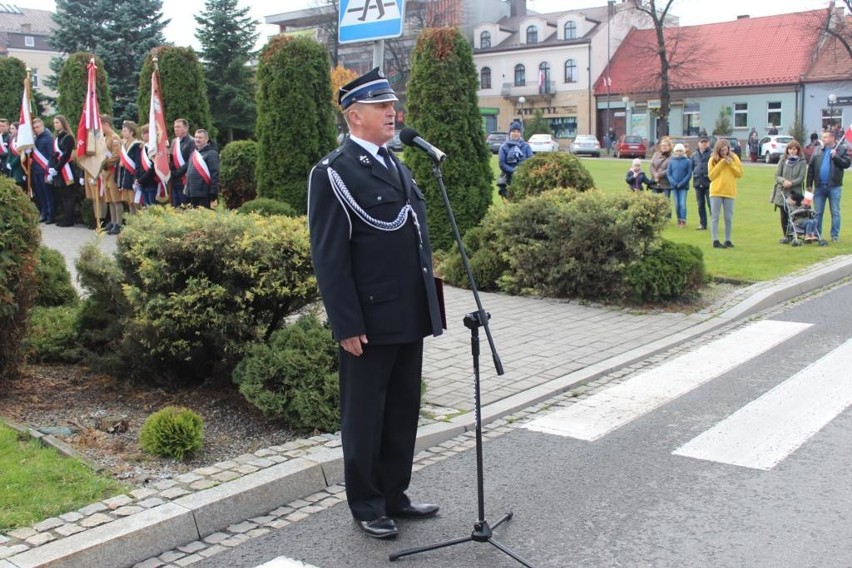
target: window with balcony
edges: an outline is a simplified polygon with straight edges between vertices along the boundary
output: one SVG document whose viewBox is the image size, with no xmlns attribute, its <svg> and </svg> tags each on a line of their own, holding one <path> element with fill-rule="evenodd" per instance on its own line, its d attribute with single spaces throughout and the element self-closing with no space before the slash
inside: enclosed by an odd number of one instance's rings
<svg viewBox="0 0 852 568">
<path fill-rule="evenodd" d="M 577 65 L 575 59 L 569 59 L 565 61 L 564 76 L 564 82 L 569 83 L 577 82 L 578 79 L 577 74 Z"/>
<path fill-rule="evenodd" d="M 565 23 L 564 28 L 564 39 L 568 40 L 572 39 L 576 39 L 577 35 L 577 27 L 576 22 L 570 21 Z"/>
<path fill-rule="evenodd" d="M 538 86 L 538 90 L 540 94 L 547 93 L 551 93 L 550 84 L 550 71 L 551 69 L 549 63 L 543 61 L 539 66 Z"/>
<path fill-rule="evenodd" d="M 514 69 L 514 86 L 525 86 L 525 68 L 523 64 L 517 64 Z"/>
<path fill-rule="evenodd" d="M 491 48 L 491 34 L 487 31 L 483 31 L 480 35 L 480 48 Z"/>
<path fill-rule="evenodd" d="M 480 74 L 480 89 L 491 89 L 491 71 L 489 67 L 482 67 Z"/>
<path fill-rule="evenodd" d="M 536 25 L 529 25 L 526 30 L 526 44 L 533 44 L 538 43 L 538 31 Z"/>
</svg>

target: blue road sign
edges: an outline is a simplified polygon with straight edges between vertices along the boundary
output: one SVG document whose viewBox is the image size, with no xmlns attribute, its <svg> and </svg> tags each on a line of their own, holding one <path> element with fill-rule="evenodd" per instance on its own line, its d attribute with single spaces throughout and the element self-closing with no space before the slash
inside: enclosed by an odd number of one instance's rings
<svg viewBox="0 0 852 568">
<path fill-rule="evenodd" d="M 398 37 L 402 35 L 404 17 L 404 0 L 340 0 L 339 17 L 339 43 L 346 43 L 372 41 Z"/>
</svg>

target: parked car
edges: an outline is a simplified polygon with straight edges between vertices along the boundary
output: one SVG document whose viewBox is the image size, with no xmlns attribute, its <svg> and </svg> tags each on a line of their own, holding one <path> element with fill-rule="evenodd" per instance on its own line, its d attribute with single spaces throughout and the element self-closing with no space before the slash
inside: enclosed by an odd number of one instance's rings
<svg viewBox="0 0 852 568">
<path fill-rule="evenodd" d="M 534 134 L 529 138 L 528 143 L 534 153 L 543 152 L 558 152 L 560 149 L 559 145 L 550 134 Z"/>
<path fill-rule="evenodd" d="M 737 137 L 731 136 L 714 136 L 709 139 L 710 145 L 710 150 L 714 147 L 717 140 L 720 139 L 725 139 L 729 142 L 732 152 L 736 154 L 738 157 L 742 158 L 742 147 Z"/>
<path fill-rule="evenodd" d="M 570 150 L 572 154 L 579 155 L 583 154 L 600 157 L 601 153 L 600 143 L 594 135 L 577 135 L 570 145 Z"/>
<path fill-rule="evenodd" d="M 488 134 L 486 138 L 486 144 L 491 152 L 495 154 L 499 153 L 500 148 L 507 139 L 509 135 L 505 132 L 501 132 L 493 131 Z"/>
<path fill-rule="evenodd" d="M 646 158 L 647 147 L 642 137 L 637 135 L 622 135 L 614 145 L 615 158 Z"/>
<path fill-rule="evenodd" d="M 760 154 L 768 165 L 768 163 L 778 162 L 785 151 L 788 143 L 792 141 L 793 137 L 786 135 L 770 135 L 762 138 L 759 143 L 760 150 Z"/>
<path fill-rule="evenodd" d="M 395 152 L 402 152 L 404 148 L 402 142 L 400 138 L 400 130 L 395 130 L 393 138 L 387 144 L 390 149 Z"/>
</svg>

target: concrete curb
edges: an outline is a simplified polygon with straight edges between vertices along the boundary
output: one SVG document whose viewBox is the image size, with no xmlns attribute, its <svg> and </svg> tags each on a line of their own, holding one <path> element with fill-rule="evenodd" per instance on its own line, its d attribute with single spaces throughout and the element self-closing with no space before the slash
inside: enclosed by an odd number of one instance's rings
<svg viewBox="0 0 852 568">
<path fill-rule="evenodd" d="M 213 533 L 245 519 L 265 514 L 274 508 L 341 482 L 343 478 L 342 452 L 340 447 L 313 453 L 308 457 L 281 463 L 212 488 L 201 491 L 126 518 L 23 552 L 0 561 L 0 568 L 79 568 L 112 568 L 132 565 Z M 488 423 L 657 354 L 730 323 L 748 318 L 766 309 L 852 276 L 852 256 L 780 280 L 768 286 L 760 283 L 745 299 L 718 315 L 691 328 L 557 378 L 537 387 L 488 405 L 482 409 L 482 423 Z M 429 424 L 418 430 L 417 452 L 433 447 L 475 428 L 473 412 L 446 421 Z M 39 439 L 48 437 L 17 424 L 19 431 L 29 432 Z"/>
</svg>

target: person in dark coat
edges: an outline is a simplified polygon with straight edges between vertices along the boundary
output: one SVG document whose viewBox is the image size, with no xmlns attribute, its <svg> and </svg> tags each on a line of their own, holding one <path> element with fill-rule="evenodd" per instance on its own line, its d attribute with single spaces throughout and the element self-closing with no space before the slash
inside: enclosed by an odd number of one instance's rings
<svg viewBox="0 0 852 568">
<path fill-rule="evenodd" d="M 502 144 L 498 153 L 498 164 L 501 171 L 501 176 L 497 182 L 499 194 L 503 197 L 508 197 L 508 187 L 512 182 L 513 173 L 522 162 L 534 155 L 528 143 L 523 140 L 522 135 L 522 128 L 520 123 L 516 121 L 511 124 L 509 136 L 506 141 Z"/>
<path fill-rule="evenodd" d="M 61 200 L 63 212 L 62 220 L 56 225 L 64 227 L 73 226 L 76 206 L 77 188 L 77 174 L 72 160 L 76 144 L 74 137 L 70 131 L 70 126 L 66 117 L 58 114 L 53 121 L 54 130 L 56 134 L 53 144 L 53 151 L 50 156 L 48 175 L 49 180 L 52 184 L 57 199 Z"/>
<path fill-rule="evenodd" d="M 52 189 L 52 179 L 48 183 L 49 169 L 49 161 L 54 152 L 53 145 L 53 136 L 45 127 L 41 118 L 32 118 L 32 125 L 35 144 L 30 153 L 30 182 L 39 207 L 41 222 L 48 224 L 55 223 L 56 209 L 54 195 Z"/>
<path fill-rule="evenodd" d="M 4 118 L 0 118 L 0 175 L 9 176 L 9 168 L 7 168 L 7 162 L 10 156 L 9 143 L 11 139 L 10 132 L 10 123 L 8 119 Z"/>
<path fill-rule="evenodd" d="M 172 141 L 170 149 L 170 180 L 172 205 L 177 208 L 190 202 L 184 190 L 189 162 L 189 158 L 196 148 L 194 140 L 189 134 L 189 122 L 185 119 L 179 118 L 174 121 L 173 126 L 175 137 Z"/>
<path fill-rule="evenodd" d="M 343 144 L 316 164 L 309 175 L 308 218 L 313 263 L 328 319 L 339 346 L 339 372 L 341 407 L 341 429 L 347 502 L 358 527 L 371 537 L 388 539 L 398 534 L 397 517 L 434 517 L 439 506 L 412 502 L 406 494 L 410 480 L 419 414 L 423 337 L 442 334 L 441 310 L 434 278 L 424 196 L 407 169 L 384 145 L 393 138 L 396 96 L 379 67 L 340 88 L 338 98 L 351 133 Z"/>
<path fill-rule="evenodd" d="M 696 230 L 707 230 L 707 212 L 710 208 L 709 193 L 710 181 L 708 175 L 708 162 L 712 152 L 709 146 L 709 142 L 708 137 L 704 136 L 699 139 L 698 149 L 691 155 L 693 179 L 693 187 L 695 191 L 699 217 L 699 225 Z"/>
<path fill-rule="evenodd" d="M 817 232 L 822 236 L 822 223 L 826 202 L 829 204 L 831 219 L 830 235 L 833 242 L 838 242 L 841 222 L 840 202 L 843 182 L 844 170 L 849 167 L 851 162 L 845 145 L 837 143 L 833 130 L 826 130 L 822 135 L 822 148 L 813 153 L 806 173 L 806 186 L 809 191 L 813 191 L 815 216 Z M 823 237 L 819 242 L 819 246 L 826 246 L 829 242 Z"/>
<path fill-rule="evenodd" d="M 208 130 L 198 129 L 195 134 L 195 141 L 196 149 L 189 159 L 184 193 L 193 207 L 203 207 L 210 208 L 211 202 L 217 198 L 219 187 L 219 177 L 220 165 L 218 153 L 214 145 L 210 143 Z"/>
</svg>

